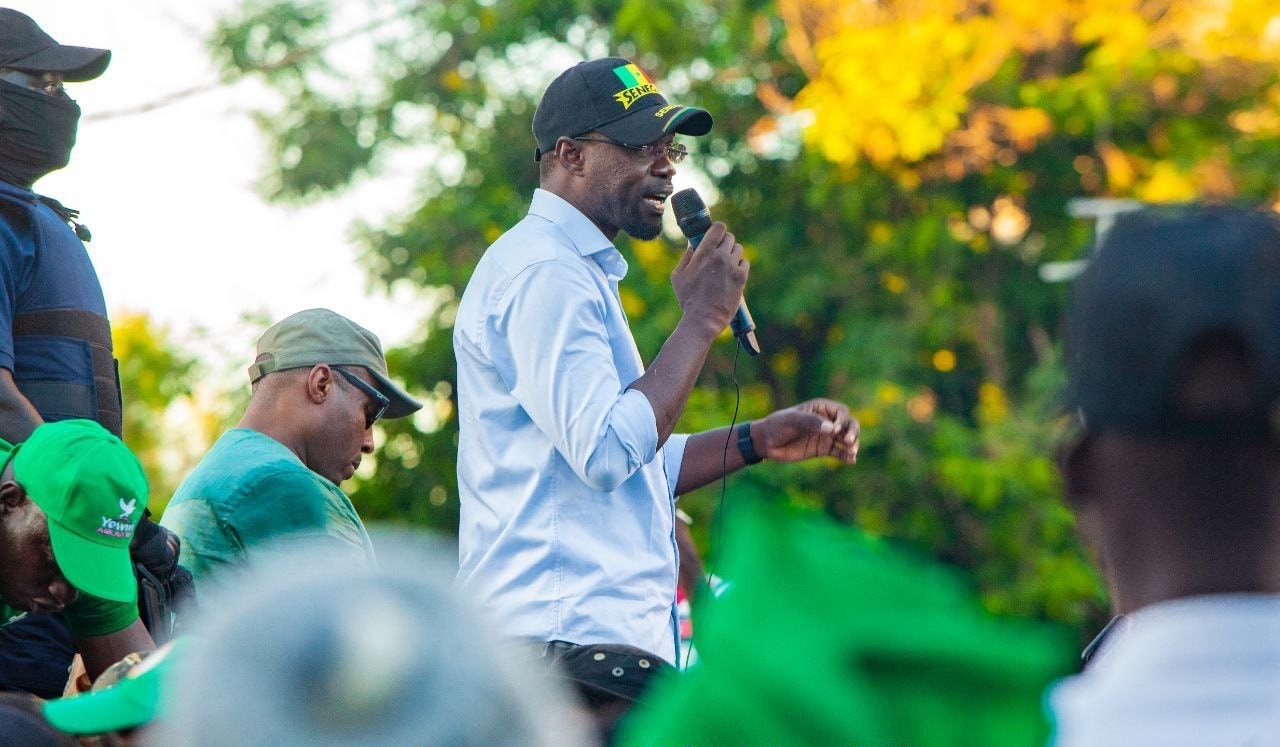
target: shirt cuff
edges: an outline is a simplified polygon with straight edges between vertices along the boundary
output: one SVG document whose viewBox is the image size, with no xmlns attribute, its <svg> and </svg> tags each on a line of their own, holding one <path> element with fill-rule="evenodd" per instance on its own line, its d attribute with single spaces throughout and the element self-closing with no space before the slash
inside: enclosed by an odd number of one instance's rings
<svg viewBox="0 0 1280 747">
<path fill-rule="evenodd" d="M 689 434 L 672 434 L 663 447 L 664 469 L 666 473 L 671 497 L 676 499 L 675 493 Z"/>
</svg>

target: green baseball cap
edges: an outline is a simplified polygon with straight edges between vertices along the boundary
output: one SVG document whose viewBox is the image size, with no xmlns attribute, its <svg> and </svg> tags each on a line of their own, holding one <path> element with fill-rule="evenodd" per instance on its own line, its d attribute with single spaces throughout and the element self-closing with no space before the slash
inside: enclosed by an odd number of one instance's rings
<svg viewBox="0 0 1280 747">
<path fill-rule="evenodd" d="M 255 361 L 248 371 L 252 383 L 273 372 L 322 364 L 345 366 L 363 366 L 377 380 L 379 390 L 391 401 L 383 417 L 396 418 L 407 416 L 422 408 L 422 404 L 414 399 L 389 377 L 385 358 L 378 336 L 332 310 L 317 308 L 296 312 L 267 329 L 258 341 Z"/>
<path fill-rule="evenodd" d="M 132 537 L 146 507 L 149 488 L 142 466 L 122 441 L 93 420 L 73 419 L 41 424 L 17 447 L 0 440 L 0 451 L 5 463 L 12 461 L 15 479 L 34 503 L 46 514 L 54 557 L 65 578 L 80 591 L 106 600 L 135 603 L 137 590 L 129 549 Z"/>
<path fill-rule="evenodd" d="M 113 683 L 104 673 L 89 692 L 48 701 L 44 705 L 44 714 L 47 721 L 59 730 L 72 734 L 99 734 L 146 725 L 156 718 L 162 707 L 162 702 L 174 668 L 181 665 L 182 651 L 187 645 L 185 637 L 178 637 L 138 661 Z"/>
</svg>

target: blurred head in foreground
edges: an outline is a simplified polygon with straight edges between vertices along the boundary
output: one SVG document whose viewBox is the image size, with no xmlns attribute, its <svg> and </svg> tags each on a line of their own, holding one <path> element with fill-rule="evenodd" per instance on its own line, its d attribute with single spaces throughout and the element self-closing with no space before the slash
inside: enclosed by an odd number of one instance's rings
<svg viewBox="0 0 1280 747">
<path fill-rule="evenodd" d="M 173 682 L 157 744 L 186 747 L 257 743 L 279 747 L 372 744 L 468 747 L 579 745 L 579 721 L 569 717 L 563 690 L 520 669 L 468 603 L 454 591 L 448 555 L 421 536 L 378 536 L 379 567 L 351 566 L 333 567 L 322 557 L 297 547 L 254 566 L 242 579 L 225 584 L 221 595 L 208 601 L 209 614 L 195 630 Z"/>
<path fill-rule="evenodd" d="M 1062 471 L 1083 539 L 1097 551 L 1121 625 L 1113 624 L 1084 673 L 1056 686 L 1050 697 L 1059 747 L 1147 744 L 1280 744 L 1280 547 L 1280 247 L 1280 222 L 1275 214 L 1224 207 L 1189 208 L 1153 209 L 1121 217 L 1104 239 L 1085 273 L 1076 281 L 1067 318 L 1067 362 L 1071 400 L 1080 418 L 1080 433 L 1066 451 Z"/>
<path fill-rule="evenodd" d="M 1086 541 L 1100 553 L 1117 613 L 1129 613 L 1155 602 L 1197 594 L 1280 590 L 1280 374 L 1280 222 L 1275 214 L 1224 207 L 1199 207 L 1174 211 L 1152 209 L 1122 217 L 1108 233 L 1089 266 L 1073 288 L 1066 329 L 1070 400 L 1080 417 L 1080 435 L 1065 453 L 1064 476 Z"/>
</svg>

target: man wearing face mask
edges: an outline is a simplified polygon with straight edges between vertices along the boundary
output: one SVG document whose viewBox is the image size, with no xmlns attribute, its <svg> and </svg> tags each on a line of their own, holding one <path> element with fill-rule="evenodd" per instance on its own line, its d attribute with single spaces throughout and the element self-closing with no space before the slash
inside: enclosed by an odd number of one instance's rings
<svg viewBox="0 0 1280 747">
<path fill-rule="evenodd" d="M 121 398 L 105 303 L 99 280 L 82 241 L 89 233 L 75 222 L 78 213 L 32 191 L 32 184 L 47 174 L 68 164 L 81 112 L 62 84 L 92 80 L 103 73 L 111 59 L 109 50 L 60 45 L 25 14 L 0 7 L 0 439 L 20 444 L 43 422 L 77 418 L 93 419 L 117 436 L 121 434 Z M 31 614 L 0 629 L 0 689 L 22 689 L 46 696 L 60 694 L 72 653 L 72 635 L 56 615 Z M 131 651 L 153 648 L 151 637 L 136 613 L 131 623 L 119 629 L 123 616 L 106 628 L 76 632 L 74 646 L 81 653 L 91 677 Z"/>
</svg>

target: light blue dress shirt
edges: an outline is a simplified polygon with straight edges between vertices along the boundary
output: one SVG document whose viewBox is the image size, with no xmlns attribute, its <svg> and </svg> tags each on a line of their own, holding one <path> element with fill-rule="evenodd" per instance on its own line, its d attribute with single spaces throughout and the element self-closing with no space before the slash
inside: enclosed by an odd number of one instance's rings
<svg viewBox="0 0 1280 747">
<path fill-rule="evenodd" d="M 460 424 L 458 471 L 461 506 L 459 537 L 460 585 L 484 604 L 505 633 L 514 637 L 580 643 L 622 643 L 646 649 L 674 663 L 678 633 L 675 603 L 678 559 L 674 536 L 674 492 L 687 437 L 675 434 L 658 450 L 655 413 L 644 394 L 626 388 L 645 371 L 618 297 L 618 284 L 627 272 L 627 262 L 600 230 L 576 208 L 550 192 L 536 189 L 528 215 L 487 248 L 462 296 L 454 329 Z"/>
</svg>

